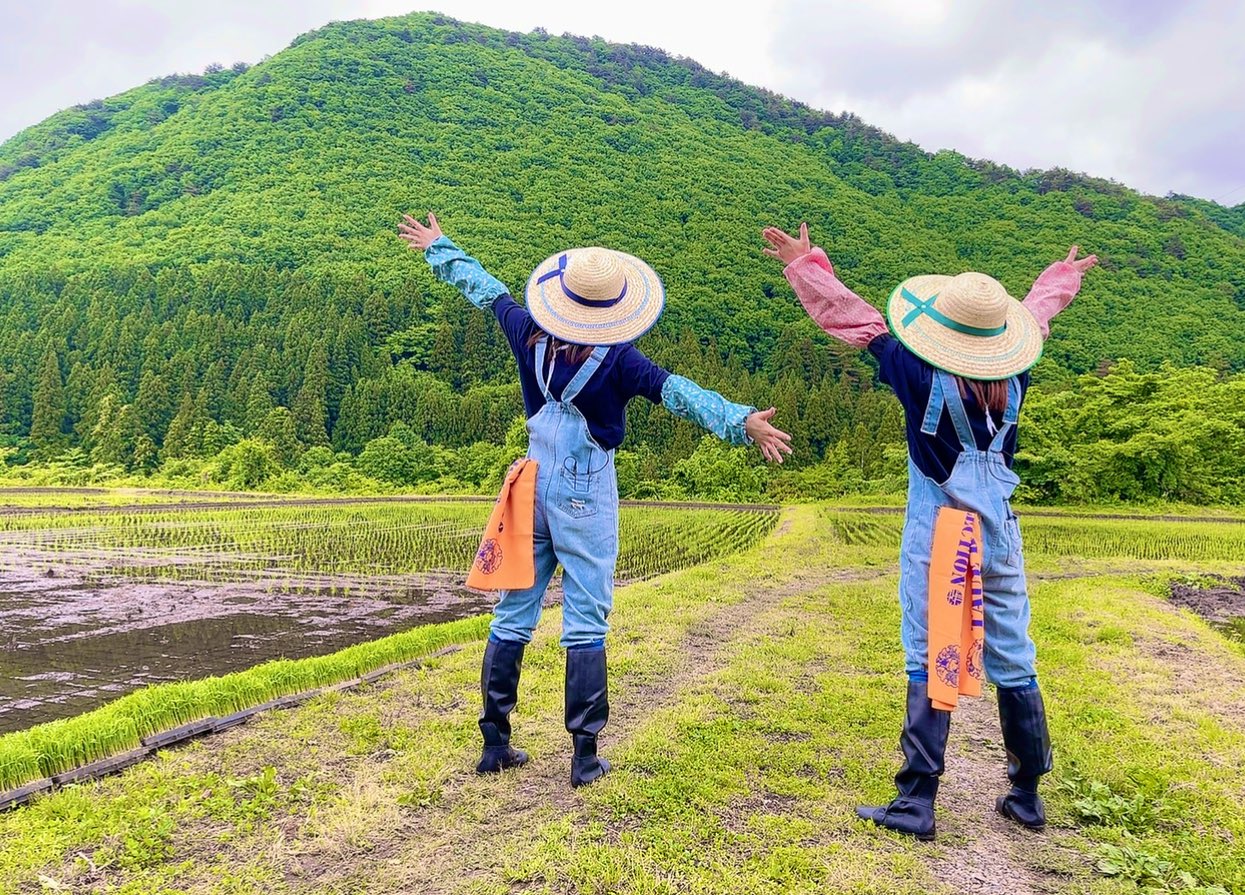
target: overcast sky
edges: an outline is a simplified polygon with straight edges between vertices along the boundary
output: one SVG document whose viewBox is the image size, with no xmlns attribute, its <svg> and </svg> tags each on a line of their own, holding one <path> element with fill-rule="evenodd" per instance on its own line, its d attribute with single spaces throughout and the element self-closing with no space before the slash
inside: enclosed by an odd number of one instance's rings
<svg viewBox="0 0 1245 895">
<path fill-rule="evenodd" d="M 540 25 L 553 33 L 569 32 L 656 46 L 820 108 L 857 113 L 866 121 L 931 150 L 947 148 L 1021 168 L 1059 166 L 1117 180 L 1153 194 L 1188 193 L 1232 205 L 1245 201 L 1245 69 L 1240 44 L 1245 31 L 1245 3 L 1240 0 L 1044 0 L 1040 3 L 988 0 L 751 0 L 738 4 L 634 0 L 623 2 L 533 0 L 398 0 L 0 0 L 0 141 L 66 106 L 114 94 L 164 74 L 201 71 L 209 63 L 255 62 L 282 49 L 297 35 L 335 19 L 370 18 L 432 8 L 457 18 L 524 32 Z"/>
</svg>

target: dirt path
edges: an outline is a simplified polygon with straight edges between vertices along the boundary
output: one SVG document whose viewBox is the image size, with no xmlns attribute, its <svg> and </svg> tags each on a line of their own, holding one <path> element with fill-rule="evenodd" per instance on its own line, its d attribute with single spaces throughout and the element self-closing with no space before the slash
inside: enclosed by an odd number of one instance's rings
<svg viewBox="0 0 1245 895">
<path fill-rule="evenodd" d="M 930 861 L 936 877 L 960 893 L 998 893 L 1000 880 L 1008 880 L 1008 895 L 1042 895 L 1059 887 L 1058 877 L 1034 869 L 1028 859 L 1038 850 L 1059 850 L 1056 832 L 1028 833 L 994 811 L 995 797 L 1007 790 L 1006 761 L 993 693 L 988 690 L 984 697 L 963 700 L 954 714 L 946 759 L 946 769 L 938 795 L 938 854 Z"/>
<path fill-rule="evenodd" d="M 569 749 L 559 706 L 516 723 L 515 745 L 553 746 L 551 754 L 533 755 L 533 761 L 520 772 L 483 780 L 461 770 L 447 787 L 441 803 L 403 826 L 401 844 L 384 852 L 378 877 L 390 882 L 385 891 L 415 895 L 444 893 L 447 878 L 463 883 L 478 874 L 495 871 L 498 845 L 557 818 L 587 822 L 588 814 L 582 795 L 569 787 Z M 726 667 L 728 647 L 762 635 L 790 618 L 790 610 L 781 606 L 784 599 L 838 581 L 868 580 L 886 576 L 891 570 L 851 569 L 810 573 L 787 585 L 752 587 L 741 600 L 717 608 L 690 628 L 678 645 L 672 670 L 659 676 L 637 680 L 615 673 L 611 683 L 611 720 L 600 740 L 603 755 L 630 738 L 652 717 L 682 697 L 690 689 Z M 354 875 L 350 867 L 336 868 L 318 859 L 310 863 L 317 871 L 286 877 L 296 891 L 320 891 L 325 887 L 347 884 Z M 454 818 L 486 809 L 480 825 L 453 823 Z M 481 825 L 489 829 L 486 838 L 480 835 Z"/>
<path fill-rule="evenodd" d="M 567 783 L 568 765 L 560 714 L 547 712 L 524 720 L 516 730 L 516 742 L 523 746 L 525 738 L 553 739 L 554 754 L 543 755 L 521 771 L 496 780 L 480 780 L 460 770 L 438 807 L 402 827 L 402 842 L 377 853 L 377 878 L 389 881 L 380 891 L 428 895 L 445 892 L 447 878 L 462 886 L 474 878 L 496 875 L 498 842 L 523 839 L 531 830 L 560 819 L 574 827 L 601 820 Z M 1040 895 L 1060 888 L 1060 878 L 1032 867 L 1035 850 L 1065 852 L 1070 863 L 1082 860 L 1069 848 L 1060 844 L 1061 833 L 1028 834 L 993 812 L 994 797 L 1006 789 L 1005 759 L 993 696 L 965 701 L 956 715 L 939 804 L 939 842 L 928 852 L 933 878 L 961 893 L 998 893 L 1000 880 L 1009 880 L 1008 895 Z M 841 570 L 810 574 L 791 584 L 751 589 L 743 599 L 712 612 L 681 639 L 673 669 L 655 680 L 624 681 L 611 702 L 611 722 L 602 737 L 603 754 L 626 742 L 652 718 L 707 683 L 730 663 L 729 648 L 760 640 L 789 625 L 796 612 L 786 599 L 836 583 L 876 580 L 894 574 L 891 568 Z M 315 871 L 286 877 L 295 891 L 320 891 L 323 887 L 348 886 L 354 871 L 317 858 L 304 869 Z M 613 841 L 626 831 L 607 822 L 604 834 Z M 770 808 L 781 814 L 791 800 L 781 796 Z M 465 814 L 477 816 L 479 823 L 454 823 Z"/>
</svg>

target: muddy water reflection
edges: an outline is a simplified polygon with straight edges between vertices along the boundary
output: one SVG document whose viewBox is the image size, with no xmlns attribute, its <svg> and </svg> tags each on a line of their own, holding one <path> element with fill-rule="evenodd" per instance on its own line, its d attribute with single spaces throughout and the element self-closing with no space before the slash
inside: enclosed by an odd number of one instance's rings
<svg viewBox="0 0 1245 895">
<path fill-rule="evenodd" d="M 199 678 L 239 670 L 272 658 L 318 655 L 426 623 L 463 617 L 489 610 L 490 597 L 466 591 L 447 575 L 301 577 L 285 580 L 276 588 L 271 581 L 203 582 L 137 582 L 61 566 L 50 576 L 24 564 L 0 571 L 0 733 L 83 712 L 148 683 Z"/>
</svg>

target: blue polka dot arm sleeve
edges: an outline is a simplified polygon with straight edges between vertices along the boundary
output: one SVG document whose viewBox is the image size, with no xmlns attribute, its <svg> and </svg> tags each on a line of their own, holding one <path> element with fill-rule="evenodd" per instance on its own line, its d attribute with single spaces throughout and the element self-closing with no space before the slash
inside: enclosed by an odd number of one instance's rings
<svg viewBox="0 0 1245 895">
<path fill-rule="evenodd" d="M 427 247 L 424 253 L 425 259 L 438 279 L 456 287 L 476 307 L 488 310 L 501 295 L 509 294 L 508 289 L 499 281 L 485 271 L 478 261 L 466 254 L 447 237 L 441 236 Z"/>
<path fill-rule="evenodd" d="M 664 382 L 661 393 L 663 406 L 679 417 L 692 421 L 731 444 L 742 445 L 752 443 L 745 431 L 745 420 L 756 408 L 730 402 L 718 393 L 703 388 L 687 378 L 672 374 Z"/>
</svg>

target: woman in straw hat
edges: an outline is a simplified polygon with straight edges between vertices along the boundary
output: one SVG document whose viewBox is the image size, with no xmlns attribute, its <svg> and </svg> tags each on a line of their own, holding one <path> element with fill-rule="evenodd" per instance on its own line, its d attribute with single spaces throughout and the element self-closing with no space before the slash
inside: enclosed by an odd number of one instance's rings
<svg viewBox="0 0 1245 895">
<path fill-rule="evenodd" d="M 909 492 L 901 546 L 900 599 L 908 681 L 906 715 L 900 743 L 906 761 L 896 777 L 898 796 L 886 806 L 857 808 L 860 817 L 924 840 L 934 838 L 934 800 L 943 768 L 951 713 L 933 708 L 928 693 L 928 582 L 934 523 L 940 506 L 975 512 L 981 520 L 984 545 L 982 567 L 985 603 L 984 671 L 996 688 L 1011 789 L 996 800 L 997 811 L 1029 829 L 1042 830 L 1046 820 L 1036 784 L 1051 767 L 1051 751 L 1044 707 L 1036 676 L 1034 645 L 1028 633 L 1030 611 L 1018 524 L 1008 502 L 1019 480 L 1011 468 L 1015 449 L 1017 415 L 1029 381 L 1028 369 L 1039 359 L 1050 320 L 1067 306 L 1078 292 L 1083 274 L 1097 262 L 1094 255 L 1077 261 L 1077 247 L 1042 272 L 1023 303 L 1012 298 L 1000 283 L 985 274 L 925 275 L 908 278 L 891 293 L 886 308 L 892 335 L 883 316 L 839 281 L 823 249 L 811 247 L 805 223 L 795 238 L 776 228 L 763 229 L 767 254 L 786 262 L 785 275 L 807 311 L 824 331 L 851 345 L 868 349 L 878 360 L 881 380 L 893 388 L 905 411 L 909 457 Z"/>
<path fill-rule="evenodd" d="M 769 461 L 781 462 L 791 437 L 769 424 L 774 412 L 733 403 L 657 366 L 631 344 L 655 324 L 664 306 L 664 286 L 652 268 L 634 256 L 601 248 L 568 249 L 542 262 L 526 282 L 525 308 L 514 301 L 505 287 L 443 235 L 434 214 L 425 225 L 408 214 L 398 230 L 412 249 L 421 250 L 437 278 L 456 286 L 476 306 L 493 312 L 503 329 L 518 365 L 529 436 L 529 455 L 538 462 L 535 527 L 535 584 L 530 588 L 500 592 L 482 667 L 483 710 L 479 721 L 485 744 L 477 772 L 489 773 L 524 764 L 529 756 L 511 747 L 509 715 L 516 705 L 521 659 L 539 618 L 544 593 L 559 561 L 563 567 L 563 645 L 566 649 L 565 725 L 573 740 L 571 786 L 587 785 L 610 769 L 597 754 L 597 737 L 609 717 L 604 641 L 612 602 L 614 569 L 618 546 L 618 500 L 613 451 L 623 441 L 626 404 L 640 395 L 734 444 L 755 444 Z"/>
</svg>

